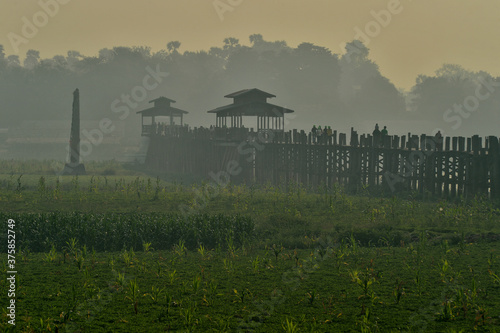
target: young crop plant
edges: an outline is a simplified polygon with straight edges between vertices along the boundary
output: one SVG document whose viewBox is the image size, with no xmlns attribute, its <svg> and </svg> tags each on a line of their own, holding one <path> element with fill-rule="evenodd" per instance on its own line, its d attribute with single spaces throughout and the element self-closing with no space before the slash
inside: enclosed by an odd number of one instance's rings
<svg viewBox="0 0 500 333">
<path fill-rule="evenodd" d="M 118 273 L 118 275 L 116 279 L 116 282 L 115 282 L 117 286 L 122 287 L 124 286 L 125 280 L 125 273 Z"/>
<path fill-rule="evenodd" d="M 393 292 L 393 295 L 395 299 L 396 304 L 399 304 L 402 296 L 406 294 L 405 293 L 403 286 L 404 282 L 402 280 L 400 283 L 398 279 L 396 279 L 396 284 L 395 288 Z"/>
<path fill-rule="evenodd" d="M 354 233 L 351 233 L 350 238 L 349 240 L 351 245 L 352 251 L 353 254 L 357 253 L 358 249 L 358 247 L 357 242 L 353 234 Z"/>
<path fill-rule="evenodd" d="M 447 273 L 451 270 L 451 268 L 447 260 L 445 259 L 443 259 L 441 265 L 438 265 L 439 267 L 441 279 L 442 282 L 446 282 Z M 454 278 L 450 277 L 450 281 Z"/>
<path fill-rule="evenodd" d="M 234 243 L 234 235 L 233 231 L 230 231 L 226 237 L 226 243 L 228 248 L 228 252 L 230 255 L 230 256 L 234 258 L 236 255 L 236 247 Z"/>
<path fill-rule="evenodd" d="M 199 247 L 198 247 L 197 251 L 200 255 L 202 259 L 203 260 L 210 259 L 210 254 L 209 256 L 210 251 L 208 250 L 207 249 L 204 245 L 200 243 Z"/>
<path fill-rule="evenodd" d="M 293 319 L 287 317 L 283 322 L 282 320 L 282 327 L 285 332 L 290 333 L 295 333 L 299 331 L 298 328 L 298 323 L 294 323 Z"/>
<path fill-rule="evenodd" d="M 122 258 L 124 263 L 128 266 L 131 264 L 132 260 L 131 256 L 125 249 L 124 252 L 122 254 Z"/>
<path fill-rule="evenodd" d="M 87 251 L 87 247 L 85 243 L 81 251 L 81 256 L 82 254 L 83 259 L 87 259 L 87 255 L 88 255 Z"/>
<path fill-rule="evenodd" d="M 443 321 L 449 321 L 454 320 L 455 316 L 453 312 L 453 300 L 449 299 L 445 299 L 445 301 L 441 304 L 439 313 L 438 318 Z"/>
<path fill-rule="evenodd" d="M 259 271 L 259 266 L 260 262 L 259 257 L 258 255 L 254 260 L 251 261 L 253 270 L 254 273 L 258 273 Z"/>
<path fill-rule="evenodd" d="M 83 255 L 79 254 L 78 255 L 78 251 L 75 256 L 76 266 L 78 267 L 79 271 L 81 271 L 84 265 L 84 259 Z"/>
<path fill-rule="evenodd" d="M 275 256 L 275 258 L 276 262 L 277 262 L 279 254 L 283 251 L 284 247 L 281 245 L 277 246 L 276 244 L 273 244 L 272 249 Z"/>
<path fill-rule="evenodd" d="M 130 296 L 127 296 L 126 299 L 128 299 L 132 301 L 133 302 L 135 314 L 138 314 L 138 310 L 139 290 L 139 286 L 136 278 L 135 280 L 131 280 L 129 283 L 128 291 Z"/>
<path fill-rule="evenodd" d="M 197 304 L 195 301 L 194 304 L 189 304 L 186 308 L 182 308 L 180 311 L 181 316 L 183 319 L 185 326 L 189 327 L 189 328 L 197 323 L 197 321 L 195 318 Z"/>
<path fill-rule="evenodd" d="M 237 300 L 233 302 L 237 302 L 244 303 L 245 299 L 252 298 L 253 296 L 251 292 L 247 289 L 240 293 L 235 289 L 233 289 L 234 295 L 236 299 Z"/>
<path fill-rule="evenodd" d="M 463 287 L 459 287 L 456 291 L 455 300 L 457 306 L 463 313 L 464 318 L 465 318 L 470 306 L 469 298 Z"/>
<path fill-rule="evenodd" d="M 314 290 L 306 294 L 308 296 L 308 300 L 310 305 L 314 305 L 313 304 L 317 297 L 317 293 L 316 290 Z"/>
<path fill-rule="evenodd" d="M 193 279 L 192 283 L 191 285 L 193 294 L 196 294 L 198 292 L 201 282 L 201 277 L 199 276 L 195 276 Z"/>
<path fill-rule="evenodd" d="M 185 246 L 185 241 L 181 239 L 180 239 L 178 243 L 179 244 L 174 245 L 174 252 L 180 257 L 187 255 L 187 249 Z"/>
<path fill-rule="evenodd" d="M 78 247 L 78 240 L 75 238 L 71 238 L 66 244 L 65 248 L 69 253 L 71 255 L 75 257 L 76 257 L 77 252 L 78 250 L 77 245 Z"/>
<path fill-rule="evenodd" d="M 160 289 L 160 288 L 156 286 L 152 286 L 152 288 L 151 293 L 148 294 L 151 298 L 153 302 L 154 303 L 156 304 L 164 292 L 165 289 L 163 288 Z"/>
<path fill-rule="evenodd" d="M 176 270 L 174 270 L 174 271 L 168 274 L 169 280 L 170 285 L 173 285 L 175 280 L 176 280 L 175 275 L 176 277 Z"/>
<path fill-rule="evenodd" d="M 364 274 L 357 270 L 351 270 L 349 273 L 352 281 L 356 283 L 359 286 L 363 293 L 364 294 L 359 297 L 369 297 L 372 301 L 373 302 L 376 298 L 372 290 L 372 285 L 376 280 L 375 276 L 367 270 L 365 274 L 364 272 Z"/>
<path fill-rule="evenodd" d="M 149 242 L 143 242 L 142 244 L 143 248 L 143 252 L 147 253 L 151 250 L 152 250 L 151 244 L 153 243 Z"/>
<path fill-rule="evenodd" d="M 493 280 L 494 283 L 496 284 L 500 284 L 500 277 L 496 274 L 490 269 L 488 269 L 489 274 Z"/>
<path fill-rule="evenodd" d="M 160 277 L 162 274 L 163 268 L 161 263 L 158 259 L 156 262 L 156 273 L 157 277 Z"/>
<path fill-rule="evenodd" d="M 224 269 L 229 273 L 233 273 L 234 269 L 234 265 L 232 261 L 226 258 L 224 258 L 223 261 Z"/>
<path fill-rule="evenodd" d="M 57 251 L 54 244 L 53 243 L 51 249 L 48 254 L 45 254 L 45 256 L 44 260 L 47 262 L 54 262 L 56 260 L 57 256 Z"/>
</svg>

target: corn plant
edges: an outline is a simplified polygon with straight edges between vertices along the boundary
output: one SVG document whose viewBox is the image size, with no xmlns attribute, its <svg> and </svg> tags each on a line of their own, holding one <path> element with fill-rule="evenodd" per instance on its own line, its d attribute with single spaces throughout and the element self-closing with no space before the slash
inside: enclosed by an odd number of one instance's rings
<svg viewBox="0 0 500 333">
<path fill-rule="evenodd" d="M 78 241 L 76 238 L 72 238 L 68 241 L 70 242 L 66 242 L 66 246 L 65 248 L 72 256 L 76 256 L 77 250 Z"/>
<path fill-rule="evenodd" d="M 451 320 L 455 317 L 453 311 L 453 305 L 452 307 L 453 301 L 451 300 L 446 300 L 441 304 L 440 309 L 440 311 L 438 316 L 440 320 L 446 321 L 450 321 Z"/>
<path fill-rule="evenodd" d="M 197 250 L 197 252 L 201 255 L 202 259 L 206 259 L 207 254 L 207 250 L 203 244 L 200 244 Z"/>
<path fill-rule="evenodd" d="M 152 249 L 151 246 L 152 243 L 150 242 L 144 242 L 142 243 L 143 249 L 143 250 L 146 254 L 147 253 Z"/>
<path fill-rule="evenodd" d="M 174 245 L 174 251 L 179 257 L 183 256 L 187 254 L 187 250 L 185 246 L 185 241 L 181 239 L 180 239 L 178 243 L 179 244 Z"/>
<path fill-rule="evenodd" d="M 234 295 L 236 299 L 235 303 L 236 302 L 238 302 L 243 303 L 245 300 L 245 298 L 250 298 L 252 297 L 252 293 L 247 289 L 240 293 L 235 289 L 233 289 Z"/>
<path fill-rule="evenodd" d="M 174 282 L 176 278 L 175 279 L 176 274 L 176 270 L 174 270 L 174 271 L 168 274 L 170 285 L 173 285 Z"/>
<path fill-rule="evenodd" d="M 151 298 L 153 302 L 154 303 L 156 304 L 163 293 L 164 292 L 164 288 L 160 289 L 159 287 L 153 286 L 152 287 L 151 293 L 148 294 Z"/>
<path fill-rule="evenodd" d="M 253 260 L 251 261 L 253 269 L 254 274 L 255 273 L 258 273 L 259 269 L 259 263 L 260 265 L 259 256 L 258 256 Z"/>
<path fill-rule="evenodd" d="M 317 296 L 316 290 L 314 290 L 312 291 L 308 293 L 307 292 L 308 300 L 310 305 L 314 305 L 313 304 Z"/>
<path fill-rule="evenodd" d="M 128 291 L 130 296 L 125 297 L 129 299 L 133 302 L 134 308 L 134 310 L 137 315 L 138 311 L 138 307 L 139 291 L 139 286 L 136 279 L 129 281 L 129 286 Z"/>
<path fill-rule="evenodd" d="M 87 259 L 87 247 L 85 243 L 82 249 L 81 253 L 84 259 Z"/>
<path fill-rule="evenodd" d="M 48 254 L 45 254 L 45 256 L 44 260 L 47 262 L 54 262 L 56 260 L 57 256 L 57 252 L 54 243 L 51 248 L 51 249 Z"/>
<path fill-rule="evenodd" d="M 116 279 L 116 284 L 119 286 L 123 287 L 125 280 L 125 273 L 118 273 L 118 275 Z"/>
<path fill-rule="evenodd" d="M 490 269 L 488 269 L 488 271 L 490 275 L 493 280 L 494 283 L 496 283 L 500 284 L 500 277 L 496 274 Z"/>
<path fill-rule="evenodd" d="M 279 255 L 283 250 L 284 249 L 282 245 L 278 246 L 275 244 L 273 244 L 272 249 L 274 253 L 276 261 L 277 261 Z"/>
<path fill-rule="evenodd" d="M 363 293 L 363 297 L 365 297 L 369 296 L 371 297 L 372 301 L 376 298 L 375 297 L 371 289 L 372 284 L 375 282 L 375 277 L 371 275 L 368 271 L 364 274 L 357 270 L 351 270 L 349 273 L 353 282 L 354 282 L 359 286 Z"/>
<path fill-rule="evenodd" d="M 81 271 L 83 267 L 84 260 L 85 260 L 83 256 L 83 255 L 76 253 L 75 257 L 77 268 L 78 266 L 79 271 Z"/>
<path fill-rule="evenodd" d="M 294 333 L 298 332 L 298 323 L 294 323 L 292 319 L 285 318 L 285 321 L 282 321 L 282 327 L 286 333 Z"/>
<path fill-rule="evenodd" d="M 162 266 L 159 260 L 157 260 L 156 265 L 156 273 L 157 277 L 160 277 L 162 273 Z"/>
<path fill-rule="evenodd" d="M 236 247 L 234 243 L 234 236 L 232 230 L 226 238 L 226 242 L 228 247 L 228 251 L 230 255 L 230 256 L 235 257 Z"/>
<path fill-rule="evenodd" d="M 229 273 L 232 273 L 234 269 L 234 265 L 232 261 L 225 258 L 223 260 L 224 269 Z"/>
<path fill-rule="evenodd" d="M 396 284 L 395 288 L 393 292 L 393 295 L 395 299 L 396 304 L 399 304 L 402 296 L 405 294 L 404 288 L 402 287 L 404 283 L 403 281 L 399 282 L 400 281 L 396 280 Z"/>
<path fill-rule="evenodd" d="M 456 289 L 455 301 L 459 306 L 461 309 L 465 318 L 470 306 L 468 294 L 464 291 L 463 287 L 461 287 Z"/>
<path fill-rule="evenodd" d="M 196 301 L 193 306 L 193 304 L 191 304 L 187 307 L 180 310 L 180 313 L 184 321 L 184 324 L 189 327 L 190 327 L 196 322 L 195 318 L 196 306 Z"/>
<path fill-rule="evenodd" d="M 126 265 L 130 265 L 131 261 L 130 255 L 126 250 L 122 253 L 122 257 L 123 261 Z"/>
<path fill-rule="evenodd" d="M 352 235 L 352 232 L 349 240 L 351 245 L 352 251 L 353 253 L 357 253 L 357 248 L 358 250 L 357 243 L 353 234 Z"/>
<path fill-rule="evenodd" d="M 207 290 L 211 295 L 215 295 L 217 290 L 217 282 L 215 280 L 211 280 L 207 285 Z"/>
<path fill-rule="evenodd" d="M 194 277 L 191 286 L 192 284 L 192 288 L 193 294 L 196 294 L 198 292 L 200 285 L 201 281 L 201 277 L 199 276 L 195 276 L 197 277 Z"/>
<path fill-rule="evenodd" d="M 490 270 L 495 262 L 495 259 L 493 253 L 494 252 L 490 252 L 490 258 L 488 258 L 488 266 Z"/>
<path fill-rule="evenodd" d="M 443 259 L 441 265 L 437 265 L 439 266 L 441 279 L 444 282 L 446 279 L 447 272 L 450 270 L 450 266 L 447 260 L 445 259 Z"/>
</svg>

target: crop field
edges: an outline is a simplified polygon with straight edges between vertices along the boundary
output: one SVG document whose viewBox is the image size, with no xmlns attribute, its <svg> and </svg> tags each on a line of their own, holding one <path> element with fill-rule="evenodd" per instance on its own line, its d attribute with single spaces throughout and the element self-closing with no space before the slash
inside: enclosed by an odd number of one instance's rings
<svg viewBox="0 0 500 333">
<path fill-rule="evenodd" d="M 291 183 L 279 187 L 233 185 L 219 186 L 204 182 L 184 182 L 179 179 L 153 176 L 115 164 L 96 164 L 88 167 L 93 173 L 87 176 L 56 176 L 50 173 L 51 163 L 18 162 L 11 165 L 6 174 L 0 175 L 0 216 L 4 224 L 0 232 L 3 275 L 7 275 L 9 229 L 15 232 L 16 298 L 16 328 L 9 325 L 7 293 L 12 286 L 6 278 L 0 280 L 2 314 L 1 331 L 25 332 L 392 332 L 500 332 L 500 211 L 498 202 L 479 197 L 467 200 L 448 201 L 414 193 L 403 196 L 382 198 L 370 196 L 369 189 L 355 195 L 346 193 L 341 187 L 310 189 Z"/>
</svg>

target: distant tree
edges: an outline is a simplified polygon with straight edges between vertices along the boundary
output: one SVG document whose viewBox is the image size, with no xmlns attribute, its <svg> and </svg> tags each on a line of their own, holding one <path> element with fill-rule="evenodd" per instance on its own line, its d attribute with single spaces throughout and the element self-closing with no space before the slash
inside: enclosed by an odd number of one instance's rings
<svg viewBox="0 0 500 333">
<path fill-rule="evenodd" d="M 9 55 L 7 58 L 7 65 L 10 67 L 19 67 L 20 65 L 20 60 L 18 55 Z"/>
<path fill-rule="evenodd" d="M 388 119 L 402 119 L 406 108 L 404 97 L 392 83 L 386 78 L 381 75 L 377 75 L 368 78 L 359 88 L 356 92 L 355 97 L 352 102 L 352 108 L 364 119 L 369 119 L 374 121 Z"/>
<path fill-rule="evenodd" d="M 254 46 L 258 44 L 260 44 L 264 42 L 263 36 L 260 34 L 253 34 L 249 36 L 249 39 L 252 45 Z"/>
<path fill-rule="evenodd" d="M 167 44 L 167 49 L 171 54 L 174 53 L 178 53 L 177 49 L 178 50 L 180 48 L 181 44 L 179 41 L 172 41 L 168 43 Z"/>
<path fill-rule="evenodd" d="M 223 42 L 224 42 L 224 46 L 223 49 L 226 50 L 232 50 L 241 46 L 239 43 L 239 39 L 231 37 L 229 38 L 225 38 Z"/>
<path fill-rule="evenodd" d="M 26 57 L 23 64 L 26 69 L 33 69 L 38 65 L 40 58 L 40 52 L 32 49 L 31 49 L 27 51 L 26 56 Z"/>
<path fill-rule="evenodd" d="M 99 50 L 98 55 L 99 61 L 104 63 L 105 62 L 109 62 L 115 57 L 115 53 L 113 50 L 106 48 L 102 48 L 104 49 Z"/>
</svg>

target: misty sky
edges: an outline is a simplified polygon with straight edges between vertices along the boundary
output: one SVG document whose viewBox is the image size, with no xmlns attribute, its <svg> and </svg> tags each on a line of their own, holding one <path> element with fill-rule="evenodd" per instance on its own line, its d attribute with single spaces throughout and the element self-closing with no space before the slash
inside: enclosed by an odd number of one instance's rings
<svg viewBox="0 0 500 333">
<path fill-rule="evenodd" d="M 500 0 L 473 1 L 469 0 L 379 0 L 362 1 L 358 0 L 140 0 L 58 0 L 62 3 L 54 17 L 49 17 L 47 24 L 43 25 L 43 16 L 37 16 L 42 25 L 34 36 L 26 39 L 28 43 L 19 45 L 19 54 L 22 59 L 29 48 L 39 50 L 43 59 L 75 49 L 88 56 L 96 55 L 99 49 L 116 46 L 151 46 L 153 51 L 165 48 L 168 41 L 179 40 L 182 44 L 180 51 L 207 49 L 212 46 L 221 46 L 225 37 L 238 37 L 242 44 L 249 45 L 248 36 L 255 33 L 261 33 L 266 40 L 285 40 L 291 47 L 303 42 L 310 42 L 327 47 L 335 53 L 341 53 L 341 43 L 353 40 L 356 34 L 355 29 L 366 30 L 367 25 L 372 28 L 370 40 L 364 42 L 371 50 L 371 57 L 380 67 L 382 74 L 388 77 L 396 86 L 408 89 L 413 85 L 418 74 L 431 74 L 444 63 L 457 63 L 471 70 L 485 70 L 496 76 L 500 75 L 500 43 L 498 37 L 500 30 Z M 12 33 L 22 36 L 23 17 L 32 22 L 41 9 L 39 1 L 23 0 L 0 0 L 0 41 L 8 55 L 15 53 L 7 34 Z M 391 14 L 390 21 L 385 27 L 376 22 L 371 11 L 379 12 L 391 6 L 395 7 L 396 14 Z M 40 0 L 44 3 L 49 3 L 57 0 Z"/>
</svg>

